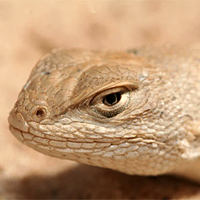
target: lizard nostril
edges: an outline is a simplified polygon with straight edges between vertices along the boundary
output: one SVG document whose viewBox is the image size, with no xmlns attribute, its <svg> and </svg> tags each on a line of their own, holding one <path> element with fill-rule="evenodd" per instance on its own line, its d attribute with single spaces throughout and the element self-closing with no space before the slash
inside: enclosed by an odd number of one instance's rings
<svg viewBox="0 0 200 200">
<path fill-rule="evenodd" d="M 36 111 L 36 116 L 39 118 L 44 118 L 46 115 L 46 110 L 43 108 L 38 108 Z"/>
</svg>

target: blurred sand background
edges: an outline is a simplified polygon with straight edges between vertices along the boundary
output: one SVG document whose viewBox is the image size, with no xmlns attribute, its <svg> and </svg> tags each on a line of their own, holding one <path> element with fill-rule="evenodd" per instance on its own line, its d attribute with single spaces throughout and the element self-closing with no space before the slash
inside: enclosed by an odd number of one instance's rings
<svg viewBox="0 0 200 200">
<path fill-rule="evenodd" d="M 113 171 L 79 164 L 74 162 L 47 157 L 23 145 L 12 136 L 8 128 L 7 117 L 17 98 L 18 94 L 29 75 L 32 68 L 40 57 L 52 48 L 61 47 L 78 47 L 92 49 L 102 48 L 107 49 L 126 49 L 144 45 L 158 45 L 168 43 L 200 43 L 200 1 L 121 1 L 114 0 L 84 1 L 73 0 L 69 1 L 59 0 L 12 0 L 8 1 L 0 0 L 0 199 L 78 199 L 94 199 L 105 198 L 120 199 L 124 198 L 129 199 L 200 199 L 200 185 L 191 181 L 172 176 L 144 177 L 130 176 Z"/>
</svg>

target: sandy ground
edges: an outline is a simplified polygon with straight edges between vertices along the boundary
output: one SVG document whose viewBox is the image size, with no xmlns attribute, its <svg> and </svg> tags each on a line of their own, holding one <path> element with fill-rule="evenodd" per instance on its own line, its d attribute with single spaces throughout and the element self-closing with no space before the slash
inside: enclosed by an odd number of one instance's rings
<svg viewBox="0 0 200 200">
<path fill-rule="evenodd" d="M 19 143 L 11 134 L 8 128 L 7 117 L 16 100 L 18 94 L 38 58 L 51 49 L 58 47 L 79 47 L 83 48 L 126 49 L 149 44 L 180 43 L 198 43 L 200 39 L 200 1 L 111 1 L 61 1 L 34 0 L 24 1 L 0 1 L 0 98 L 0 199 L 65 199 L 69 198 L 84 199 L 110 198 L 117 199 L 148 199 L 200 199 L 200 186 L 196 183 L 173 176 L 145 177 L 130 176 L 110 170 L 83 165 L 68 161 L 47 157 Z"/>
</svg>

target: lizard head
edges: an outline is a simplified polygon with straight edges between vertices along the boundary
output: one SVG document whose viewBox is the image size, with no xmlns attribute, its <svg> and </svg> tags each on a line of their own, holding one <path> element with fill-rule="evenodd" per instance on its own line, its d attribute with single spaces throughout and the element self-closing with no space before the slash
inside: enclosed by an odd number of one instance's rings
<svg viewBox="0 0 200 200">
<path fill-rule="evenodd" d="M 162 78 L 162 73 L 142 58 L 132 53 L 73 50 L 56 50 L 48 54 L 39 61 L 33 70 L 27 82 L 23 88 L 13 109 L 10 113 L 9 120 L 11 132 L 21 141 L 25 144 L 45 154 L 56 157 L 73 160 L 83 163 L 114 169 L 131 174 L 153 175 L 168 172 L 173 168 L 178 156 L 176 144 L 174 144 L 165 130 L 171 131 L 165 127 L 171 123 L 166 124 L 164 117 L 164 109 L 163 105 L 167 103 L 168 99 L 162 100 L 160 94 L 161 90 L 160 85 L 164 84 Z"/>
</svg>

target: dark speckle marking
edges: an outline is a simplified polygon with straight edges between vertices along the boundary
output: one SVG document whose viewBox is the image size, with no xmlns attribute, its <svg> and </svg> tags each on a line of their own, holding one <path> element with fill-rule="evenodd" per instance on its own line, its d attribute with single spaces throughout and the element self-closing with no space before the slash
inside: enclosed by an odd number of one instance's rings
<svg viewBox="0 0 200 200">
<path fill-rule="evenodd" d="M 173 95 L 172 100 L 176 100 L 176 97 L 174 96 Z"/>
<path fill-rule="evenodd" d="M 52 73 L 47 71 L 43 71 L 42 70 L 41 75 L 48 75 Z"/>
<path fill-rule="evenodd" d="M 131 53 L 137 55 L 138 53 L 137 49 L 130 49 L 132 50 L 128 50 L 127 53 Z"/>
</svg>

